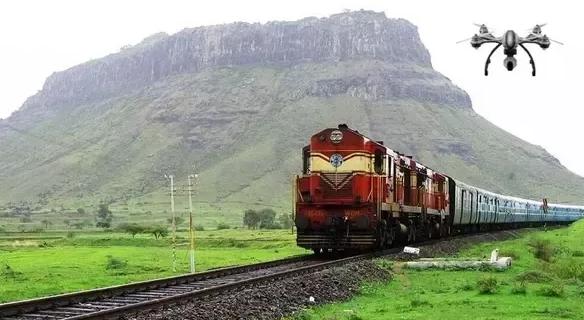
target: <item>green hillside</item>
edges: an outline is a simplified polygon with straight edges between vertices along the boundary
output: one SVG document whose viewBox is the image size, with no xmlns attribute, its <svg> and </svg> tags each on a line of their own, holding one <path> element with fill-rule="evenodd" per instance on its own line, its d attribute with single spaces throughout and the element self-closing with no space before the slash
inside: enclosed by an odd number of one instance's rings
<svg viewBox="0 0 584 320">
<path fill-rule="evenodd" d="M 410 61 L 363 55 L 334 60 L 302 59 L 293 63 L 247 63 L 219 65 L 171 73 L 147 83 L 125 87 L 115 82 L 94 95 L 88 86 L 87 97 L 59 85 L 57 80 L 48 80 L 42 92 L 32 98 L 9 119 L 0 121 L 0 206 L 7 208 L 10 203 L 26 201 L 49 218 L 84 207 L 91 212 L 100 201 L 110 202 L 114 211 L 126 213 L 116 220 L 164 221 L 168 207 L 168 184 L 163 174 L 174 174 L 177 179 L 177 209 L 182 212 L 186 205 L 185 188 L 187 175 L 196 171 L 199 175 L 195 193 L 196 210 L 204 224 L 222 222 L 239 223 L 243 209 L 272 207 L 281 212 L 289 211 L 291 180 L 301 167 L 300 150 L 314 132 L 344 123 L 400 152 L 412 155 L 426 165 L 467 182 L 493 191 L 538 199 L 545 196 L 554 202 L 584 203 L 584 178 L 574 175 L 543 149 L 521 140 L 488 122 L 473 111 L 468 96 L 445 77 L 433 70 L 429 61 L 412 54 Z M 74 73 L 73 86 L 94 77 L 79 68 L 95 68 L 96 61 L 64 72 Z M 124 52 L 103 58 L 104 65 L 111 66 L 118 55 L 125 57 L 129 54 Z M 145 55 L 153 45 L 149 43 L 144 49 L 132 49 Z M 357 16 L 367 22 L 370 16 Z"/>
</svg>

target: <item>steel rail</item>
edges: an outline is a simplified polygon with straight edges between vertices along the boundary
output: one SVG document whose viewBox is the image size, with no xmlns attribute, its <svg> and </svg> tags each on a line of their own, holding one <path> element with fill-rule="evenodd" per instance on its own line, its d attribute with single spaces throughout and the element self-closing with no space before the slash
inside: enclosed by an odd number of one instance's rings
<svg viewBox="0 0 584 320">
<path fill-rule="evenodd" d="M 233 275 L 246 273 L 254 271 L 312 259 L 316 257 L 309 255 L 305 255 L 247 265 L 215 269 L 193 274 L 187 274 L 137 282 L 69 293 L 0 304 L 0 319 L 7 317 L 30 312 L 75 304 L 97 299 L 101 299 L 141 291 L 154 289 L 190 283 Z"/>
<path fill-rule="evenodd" d="M 256 284 L 290 277 L 310 272 L 314 272 L 355 261 L 400 253 L 404 248 L 402 246 L 378 251 L 346 257 L 339 257 L 323 261 L 323 257 L 311 255 L 294 257 L 250 265 L 219 269 L 205 272 L 158 279 L 48 297 L 8 303 L 0 305 L 0 319 L 93 319 L 114 318 L 130 313 L 153 309 L 180 301 L 217 294 Z M 479 235 L 485 233 L 472 233 L 434 239 L 416 243 L 416 247 L 422 247 L 445 241 Z"/>
</svg>

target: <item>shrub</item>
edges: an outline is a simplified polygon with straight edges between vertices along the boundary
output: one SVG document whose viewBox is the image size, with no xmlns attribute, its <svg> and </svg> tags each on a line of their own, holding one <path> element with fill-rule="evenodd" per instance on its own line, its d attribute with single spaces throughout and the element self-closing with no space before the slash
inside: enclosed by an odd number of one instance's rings
<svg viewBox="0 0 584 320">
<path fill-rule="evenodd" d="M 474 289 L 474 285 L 471 283 L 467 282 L 463 284 L 459 287 L 460 290 L 465 291 L 470 291 Z"/>
<path fill-rule="evenodd" d="M 562 297 L 564 294 L 564 289 L 563 285 L 559 284 L 556 284 L 552 285 L 548 285 L 541 288 L 537 291 L 538 294 L 542 296 L 551 297 Z"/>
<path fill-rule="evenodd" d="M 75 237 L 75 233 L 71 231 L 69 231 L 68 233 L 67 231 L 66 237 L 70 239 Z"/>
<path fill-rule="evenodd" d="M 527 288 L 525 282 L 519 282 L 514 285 L 511 290 L 512 294 L 521 294 L 525 295 L 527 291 Z"/>
<path fill-rule="evenodd" d="M 125 268 L 127 265 L 127 261 L 108 255 L 107 257 L 106 270 L 116 270 Z"/>
<path fill-rule="evenodd" d="M 230 229 L 231 227 L 230 225 L 224 222 L 219 222 L 217 226 L 217 230 L 221 230 Z"/>
<path fill-rule="evenodd" d="M 493 294 L 496 292 L 498 283 L 496 278 L 492 276 L 488 276 L 480 279 L 477 282 L 478 288 L 480 293 L 483 294 Z"/>
<path fill-rule="evenodd" d="M 572 256 L 575 257 L 584 257 L 584 251 L 580 250 L 575 250 L 573 251 L 572 252 Z"/>
<path fill-rule="evenodd" d="M 194 228 L 195 231 L 205 231 L 205 229 L 203 225 L 195 225 Z"/>
<path fill-rule="evenodd" d="M 364 318 L 357 314 L 353 313 L 352 313 L 348 316 L 348 320 L 364 320 Z"/>
<path fill-rule="evenodd" d="M 577 279 L 584 282 L 584 266 L 579 260 L 581 259 L 569 258 L 565 259 L 557 262 L 550 266 L 551 271 L 561 279 Z"/>
<path fill-rule="evenodd" d="M 552 276 L 546 273 L 536 270 L 530 270 L 523 272 L 516 276 L 516 280 L 520 281 L 521 282 L 530 282 L 539 283 L 548 282 L 552 280 L 553 278 Z"/>
<path fill-rule="evenodd" d="M 387 259 L 379 259 L 376 261 L 378 266 L 383 269 L 389 271 L 393 271 L 393 261 L 391 261 Z"/>
<path fill-rule="evenodd" d="M 548 262 L 550 262 L 554 254 L 554 248 L 549 240 L 545 240 L 537 238 L 530 240 L 529 246 L 532 247 L 534 256 L 536 258 Z"/>
<path fill-rule="evenodd" d="M 431 304 L 429 301 L 416 297 L 410 301 L 410 306 L 413 308 L 415 308 L 423 306 L 431 306 Z"/>
<path fill-rule="evenodd" d="M 9 265 L 9 264 L 5 263 L 0 267 L 0 278 L 9 279 L 14 279 L 21 275 L 22 275 L 22 273 L 15 270 Z"/>
</svg>

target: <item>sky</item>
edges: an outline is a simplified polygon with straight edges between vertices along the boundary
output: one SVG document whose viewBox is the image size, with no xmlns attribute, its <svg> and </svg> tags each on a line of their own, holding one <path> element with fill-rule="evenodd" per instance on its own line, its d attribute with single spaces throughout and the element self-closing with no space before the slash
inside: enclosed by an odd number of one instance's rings
<svg viewBox="0 0 584 320">
<path fill-rule="evenodd" d="M 476 112 L 499 127 L 531 143 L 542 146 L 556 157 L 571 171 L 584 177 L 584 149 L 579 138 L 584 137 L 584 107 L 581 96 L 584 67 L 584 43 L 580 41 L 582 29 L 580 3 L 576 1 L 506 1 L 494 0 L 481 2 L 450 0 L 443 1 L 399 0 L 295 0 L 291 1 L 245 0 L 182 1 L 178 0 L 152 1 L 137 1 L 21 0 L 0 2 L 0 118 L 6 118 L 23 104 L 25 99 L 41 89 L 45 79 L 53 72 L 64 70 L 77 64 L 119 51 L 122 46 L 137 43 L 149 35 L 163 31 L 172 34 L 184 28 L 241 21 L 262 23 L 275 20 L 295 20 L 309 16 L 323 17 L 346 10 L 366 9 L 385 12 L 389 18 L 405 18 L 418 26 L 421 38 L 431 55 L 433 67 L 469 93 Z M 523 52 L 518 52 L 518 67 L 512 73 L 503 69 L 503 55 L 500 51 L 492 60 L 489 77 L 483 75 L 484 62 L 490 50 L 486 47 L 476 50 L 466 43 L 456 44 L 458 40 L 468 38 L 479 30 L 472 23 L 485 23 L 499 34 L 511 28 L 523 35 L 535 24 L 548 23 L 544 30 L 551 38 L 564 42 L 564 47 L 553 43 L 546 52 L 535 46 L 531 47 L 539 74 L 532 78 L 528 59 Z"/>
</svg>

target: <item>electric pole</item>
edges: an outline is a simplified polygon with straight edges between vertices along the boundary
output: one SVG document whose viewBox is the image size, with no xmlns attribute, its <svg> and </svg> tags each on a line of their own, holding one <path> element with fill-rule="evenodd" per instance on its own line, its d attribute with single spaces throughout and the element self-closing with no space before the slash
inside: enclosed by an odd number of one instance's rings
<svg viewBox="0 0 584 320">
<path fill-rule="evenodd" d="M 173 272 L 176 272 L 176 219 L 175 215 L 174 196 L 174 176 L 172 175 L 165 175 L 166 178 L 170 180 L 170 192 L 171 202 L 172 224 L 172 244 Z"/>
<path fill-rule="evenodd" d="M 192 195 L 192 191 L 193 183 L 192 179 L 196 179 L 198 174 L 189 174 L 188 177 L 188 184 L 189 206 L 189 225 L 190 247 L 189 253 L 190 263 L 190 272 L 195 274 L 195 238 L 193 224 L 193 214 Z"/>
</svg>

